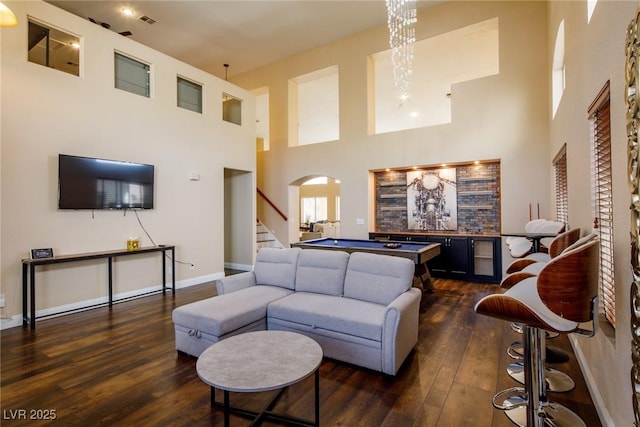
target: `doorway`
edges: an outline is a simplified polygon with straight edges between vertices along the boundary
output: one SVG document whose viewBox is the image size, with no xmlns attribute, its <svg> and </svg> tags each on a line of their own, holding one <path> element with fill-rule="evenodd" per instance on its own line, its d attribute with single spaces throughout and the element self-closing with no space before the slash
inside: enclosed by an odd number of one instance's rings
<svg viewBox="0 0 640 427">
<path fill-rule="evenodd" d="M 254 172 L 224 168 L 224 268 L 250 271 L 253 265 L 256 251 L 256 233 Z"/>
</svg>

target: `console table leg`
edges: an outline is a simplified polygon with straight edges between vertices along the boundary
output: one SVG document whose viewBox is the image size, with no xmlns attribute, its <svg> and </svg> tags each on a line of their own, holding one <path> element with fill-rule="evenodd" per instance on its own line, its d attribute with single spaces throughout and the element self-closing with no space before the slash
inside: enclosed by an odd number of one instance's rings
<svg viewBox="0 0 640 427">
<path fill-rule="evenodd" d="M 172 263 L 172 292 L 175 296 L 175 290 L 176 292 L 175 285 L 175 246 L 171 248 L 172 254 L 172 259 L 171 257 Z"/>
<path fill-rule="evenodd" d="M 35 267 L 34 264 L 30 265 L 30 294 L 31 292 L 30 301 L 30 312 L 31 310 L 30 325 L 31 329 L 35 329 L 36 327 L 35 310 L 36 312 L 35 295 Z"/>
<path fill-rule="evenodd" d="M 166 292 L 166 251 L 162 251 L 161 253 L 162 257 L 162 288 L 163 296 Z"/>
<path fill-rule="evenodd" d="M 112 307 L 113 297 L 112 276 L 113 275 L 112 270 L 112 257 L 108 257 L 108 281 L 109 301 L 109 307 Z"/>
<path fill-rule="evenodd" d="M 27 264 L 23 263 L 22 266 L 22 293 L 23 301 L 22 299 L 23 319 L 23 326 L 27 326 L 28 322 L 28 305 L 27 301 L 28 295 L 27 288 L 28 290 L 27 281 L 27 276 L 28 268 Z"/>
</svg>

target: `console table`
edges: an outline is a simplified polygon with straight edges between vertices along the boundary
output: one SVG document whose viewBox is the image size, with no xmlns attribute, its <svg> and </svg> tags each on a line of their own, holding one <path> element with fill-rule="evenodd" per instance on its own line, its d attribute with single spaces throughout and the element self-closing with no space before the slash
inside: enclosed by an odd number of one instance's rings
<svg viewBox="0 0 640 427">
<path fill-rule="evenodd" d="M 35 267 L 39 266 L 107 258 L 108 260 L 108 289 L 109 293 L 108 302 L 110 308 L 113 303 L 113 285 L 112 287 L 113 275 L 112 270 L 113 258 L 118 257 L 145 254 L 153 252 L 160 252 L 162 256 L 162 291 L 164 295 L 167 289 L 166 282 L 166 252 L 171 251 L 172 273 L 172 291 L 175 295 L 175 246 L 169 245 L 157 245 L 159 246 L 144 247 L 134 251 L 129 251 L 125 249 L 65 255 L 38 259 L 22 259 L 23 322 L 23 326 L 29 324 L 31 329 L 35 329 L 36 325 L 36 312 L 35 271 Z M 28 313 L 28 306 L 29 305 L 30 313 Z M 94 306 L 104 305 L 98 304 Z"/>
</svg>

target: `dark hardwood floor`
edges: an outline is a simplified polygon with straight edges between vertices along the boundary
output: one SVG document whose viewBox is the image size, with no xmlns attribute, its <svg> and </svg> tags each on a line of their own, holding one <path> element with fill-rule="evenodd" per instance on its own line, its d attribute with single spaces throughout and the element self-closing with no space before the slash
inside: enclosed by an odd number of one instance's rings
<svg viewBox="0 0 640 427">
<path fill-rule="evenodd" d="M 176 296 L 158 294 L 102 308 L 40 321 L 35 332 L 22 327 L 2 331 L 0 404 L 3 426 L 36 425 L 92 426 L 97 425 L 150 426 L 222 426 L 222 411 L 210 409 L 209 388 L 197 377 L 194 358 L 176 355 L 171 314 L 174 307 L 215 295 L 215 287 L 210 283 L 177 290 Z M 505 415 L 491 406 L 492 397 L 497 391 L 516 385 L 504 371 L 510 360 L 505 351 L 508 345 L 520 338 L 506 322 L 474 314 L 473 305 L 483 296 L 500 290 L 497 286 L 436 279 L 436 293 L 424 295 L 421 305 L 419 341 L 396 377 L 326 359 L 320 367 L 321 421 L 322 426 L 485 426 L 500 427 L 512 425 Z M 553 367 L 570 374 L 577 387 L 569 393 L 550 393 L 551 398 L 573 409 L 590 427 L 601 425 L 572 351 L 570 361 Z M 313 419 L 313 377 L 309 377 L 284 393 L 276 409 L 297 416 Z M 232 394 L 232 403 L 258 409 L 272 394 Z M 571 351 L 568 338 L 561 336 L 553 341 L 553 345 Z M 234 426 L 249 425 L 249 420 L 232 415 L 231 422 Z M 56 418 L 52 421 L 35 421 L 48 415 Z"/>
</svg>

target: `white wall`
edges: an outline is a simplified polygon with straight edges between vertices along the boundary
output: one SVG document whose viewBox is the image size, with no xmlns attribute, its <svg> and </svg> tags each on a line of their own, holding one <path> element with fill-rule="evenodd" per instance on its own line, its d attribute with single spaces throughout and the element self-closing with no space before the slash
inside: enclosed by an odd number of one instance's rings
<svg viewBox="0 0 640 427">
<path fill-rule="evenodd" d="M 364 239 L 374 226 L 369 170 L 385 168 L 498 159 L 502 161 L 502 227 L 506 230 L 519 230 L 529 218 L 529 203 L 541 202 L 541 215 L 550 216 L 550 166 L 548 136 L 549 96 L 546 90 L 549 85 L 546 31 L 547 5 L 541 2 L 455 2 L 430 8 L 419 16 L 416 33 L 419 40 L 498 16 L 500 32 L 500 75 L 454 84 L 452 91 L 452 124 L 368 136 L 367 105 L 367 55 L 388 49 L 388 33 L 385 25 L 304 53 L 234 78 L 233 82 L 250 90 L 268 85 L 270 97 L 270 151 L 258 153 L 259 165 L 258 187 L 283 211 L 294 211 L 289 205 L 287 185 L 304 176 L 326 175 L 341 180 L 341 236 Z M 340 141 L 289 148 L 287 138 L 287 79 L 338 64 L 340 84 Z M 286 225 L 270 207 L 259 203 L 258 216 L 285 242 L 296 241 Z M 366 219 L 363 225 L 355 224 L 358 218 Z M 438 67 L 437 58 L 432 58 L 433 67 Z M 474 66 L 462 61 L 460 67 Z"/>
<path fill-rule="evenodd" d="M 57 155 L 61 153 L 155 164 L 156 180 L 155 210 L 139 212 L 140 219 L 156 243 L 176 245 L 176 258 L 195 267 L 178 263 L 175 274 L 179 285 L 197 283 L 222 275 L 224 266 L 224 168 L 255 172 L 255 98 L 249 92 L 94 24 L 39 1 L 7 3 L 20 21 L 17 27 L 1 29 L 1 208 L 1 291 L 7 295 L 3 314 L 18 318 L 21 311 L 20 259 L 27 257 L 29 248 L 52 247 L 56 255 L 124 248 L 128 236 L 139 236 L 142 246 L 152 245 L 132 212 L 110 211 L 69 211 L 57 209 Z M 39 268 L 37 275 L 37 309 L 44 310 L 103 297 L 107 294 L 106 260 Z M 81 76 L 77 77 L 27 61 L 27 14 L 82 38 Z M 161 283 L 159 255 L 121 258 L 115 262 L 115 293 L 120 294 L 157 286 Z M 152 64 L 152 96 L 146 98 L 114 88 L 114 49 Z M 180 74 L 204 85 L 204 115 L 176 107 L 176 76 Z M 222 91 L 243 100 L 243 126 L 222 122 Z M 255 233 L 248 232 L 243 245 L 255 248 Z M 188 180 L 189 173 L 195 171 L 201 175 L 198 181 Z M 248 230 L 256 230 L 254 220 L 246 223 Z M 250 194 L 247 200 L 255 200 L 255 194 Z"/>
<path fill-rule="evenodd" d="M 567 143 L 569 183 L 569 224 L 590 231 L 592 223 L 589 174 L 590 166 L 587 108 L 607 79 L 612 79 L 612 135 L 615 152 L 613 156 L 618 326 L 615 339 L 606 338 L 602 332 L 592 339 L 577 338 L 575 347 L 604 425 L 628 426 L 633 423 L 630 378 L 629 285 L 631 281 L 629 263 L 629 201 L 626 177 L 626 147 L 624 113 L 624 40 L 627 24 L 634 15 L 637 2 L 599 0 L 591 25 L 586 24 L 586 1 L 448 2 L 427 10 L 418 17 L 417 40 L 494 17 L 499 17 L 500 45 L 500 75 L 455 85 L 452 92 L 453 120 L 451 124 L 380 135 L 367 135 L 367 55 L 388 48 L 386 27 L 376 28 L 234 78 L 234 82 L 247 89 L 268 86 L 270 95 L 271 150 L 258 155 L 258 185 L 281 209 L 291 211 L 288 185 L 304 175 L 326 175 L 341 180 L 341 236 L 364 239 L 374 226 L 372 180 L 368 172 L 373 169 L 470 161 L 478 159 L 500 159 L 502 167 L 502 230 L 518 230 L 529 219 L 528 203 L 541 203 L 541 217 L 554 217 L 552 160 L 563 143 Z M 340 141 L 292 148 L 287 147 L 287 79 L 337 64 L 340 68 Z M 550 75 L 556 29 L 561 19 L 565 19 L 568 86 L 555 120 L 551 119 Z M 289 227 L 267 206 L 259 204 L 259 216 L 271 228 L 276 229 L 282 241 L 292 241 L 295 228 Z M 503 246 L 503 266 L 511 260 Z M 365 225 L 356 225 L 356 218 L 365 218 Z"/>
<path fill-rule="evenodd" d="M 601 417 L 605 425 L 628 426 L 633 424 L 632 395 L 630 376 L 631 363 L 630 306 L 630 286 L 632 279 L 630 264 L 630 197 L 627 179 L 627 156 L 625 92 L 625 40 L 627 27 L 638 9 L 638 2 L 600 0 L 597 4 L 591 22 L 587 23 L 587 1 L 571 1 L 551 2 L 548 29 L 549 50 L 548 57 L 552 58 L 556 31 L 561 21 L 565 19 L 565 41 L 566 89 L 555 118 L 551 123 L 551 151 L 554 155 L 563 144 L 567 143 L 569 212 L 569 224 L 591 230 L 594 218 L 591 208 L 590 186 L 590 134 L 587 110 L 607 81 L 611 83 L 611 119 L 614 225 L 615 281 L 616 291 L 616 321 L 615 338 L 609 338 L 601 331 L 592 339 L 577 338 L 573 340 L 578 353 L 584 358 L 583 370 L 596 399 L 600 399 Z"/>
</svg>

